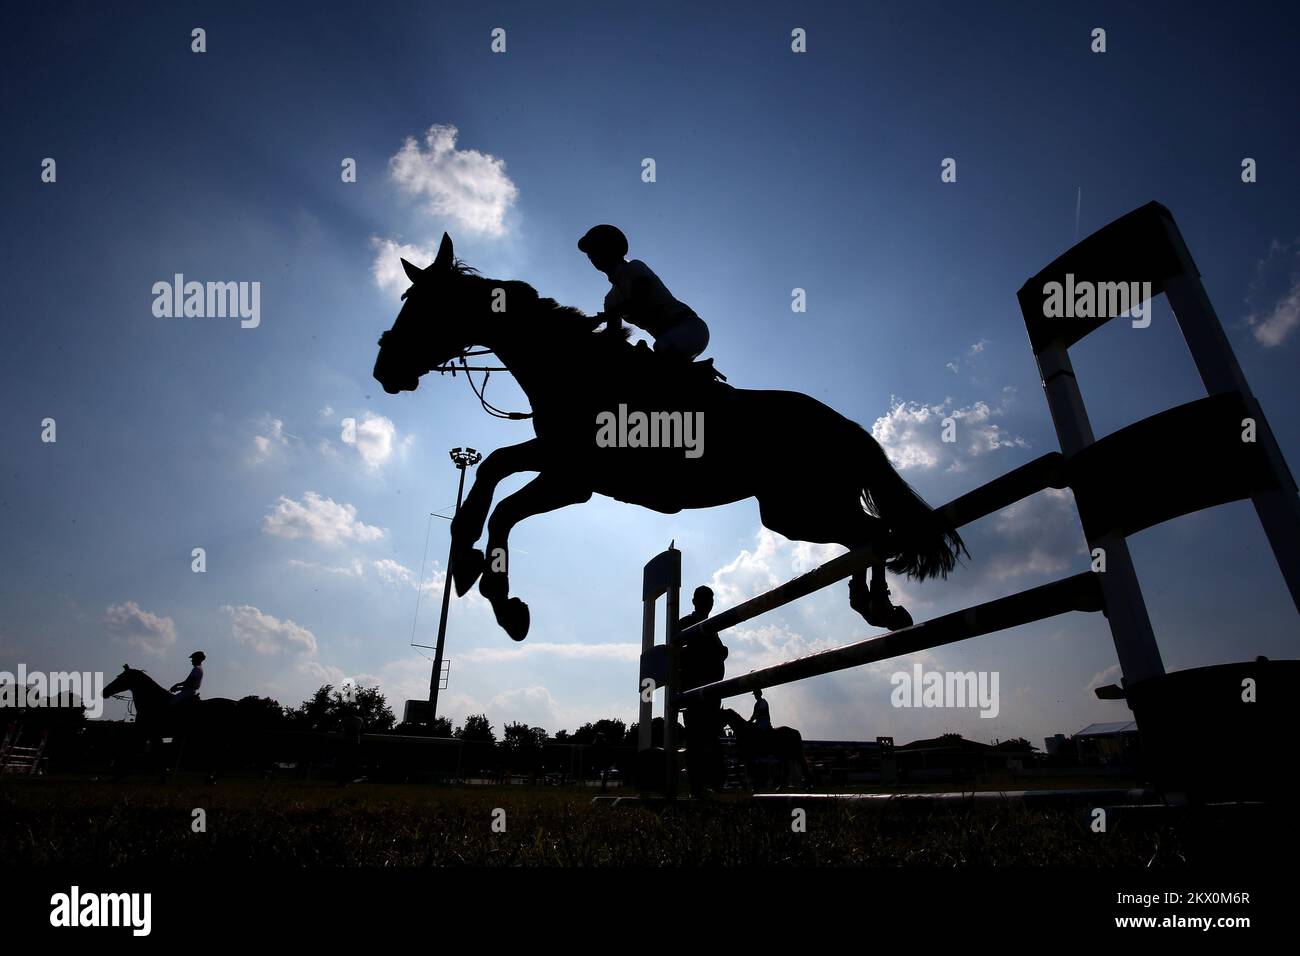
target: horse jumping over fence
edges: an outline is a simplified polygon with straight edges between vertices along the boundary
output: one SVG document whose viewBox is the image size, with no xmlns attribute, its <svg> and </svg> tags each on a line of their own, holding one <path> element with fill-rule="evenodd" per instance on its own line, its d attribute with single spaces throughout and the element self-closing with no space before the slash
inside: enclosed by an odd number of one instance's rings
<svg viewBox="0 0 1300 956">
<path fill-rule="evenodd" d="M 796 392 L 736 389 L 688 367 L 673 371 L 667 360 L 610 335 L 593 333 L 590 318 L 543 297 L 525 283 L 484 278 L 454 259 L 452 241 L 445 233 L 436 260 L 423 270 L 401 260 L 411 284 L 393 327 L 381 336 L 373 375 L 389 394 L 416 390 L 421 376 L 480 347 L 493 352 L 510 371 L 531 402 L 536 438 L 491 452 L 479 466 L 473 486 L 453 522 L 450 570 L 458 596 L 478 581 L 500 624 L 515 641 L 526 637 L 530 621 L 527 604 L 508 594 L 508 535 L 525 518 L 589 500 L 596 493 L 668 514 L 757 498 L 763 525 L 792 540 L 875 549 L 870 588 L 863 567 L 849 579 L 850 605 L 871 625 L 893 630 L 912 623 L 907 612 L 889 601 L 885 570 L 915 578 L 946 577 L 964 550 L 962 539 L 895 471 L 882 448 L 865 429 L 813 398 Z M 598 422 L 604 414 L 626 422 L 639 414 L 684 438 L 684 422 L 699 422 L 700 454 L 692 457 L 678 444 L 645 446 L 628 441 L 612 447 L 599 437 Z M 509 475 L 537 471 L 536 477 L 489 512 L 496 486 Z M 811 469 L 788 449 L 812 446 L 831 450 Z M 487 522 L 487 558 L 475 546 Z"/>
</svg>

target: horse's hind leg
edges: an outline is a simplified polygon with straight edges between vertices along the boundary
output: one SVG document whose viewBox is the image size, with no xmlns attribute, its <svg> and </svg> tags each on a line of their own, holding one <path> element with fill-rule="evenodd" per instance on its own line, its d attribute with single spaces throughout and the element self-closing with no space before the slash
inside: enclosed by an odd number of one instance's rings
<svg viewBox="0 0 1300 956">
<path fill-rule="evenodd" d="M 867 586 L 865 569 L 855 572 L 849 581 L 850 606 L 862 616 L 869 624 L 892 631 L 912 626 L 913 620 L 907 609 L 891 604 L 885 574 L 885 560 L 873 561 L 871 585 Z"/>
<path fill-rule="evenodd" d="M 816 501 L 793 496 L 786 492 L 768 492 L 759 494 L 760 516 L 764 526 L 792 540 L 839 544 L 852 550 L 874 543 L 883 543 L 885 530 L 882 520 L 867 513 L 861 502 L 861 489 L 845 487 L 838 490 L 830 489 Z M 872 564 L 872 582 L 868 588 L 865 569 L 854 572 L 849 581 L 850 606 L 873 626 L 893 630 L 912 625 L 912 618 L 905 609 L 890 603 L 885 574 L 885 561 L 889 555 L 882 554 Z"/>
</svg>

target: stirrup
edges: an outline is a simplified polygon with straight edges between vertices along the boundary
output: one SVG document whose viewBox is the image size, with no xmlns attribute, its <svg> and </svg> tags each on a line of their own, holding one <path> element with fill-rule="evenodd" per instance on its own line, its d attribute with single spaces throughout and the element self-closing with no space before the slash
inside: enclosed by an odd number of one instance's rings
<svg viewBox="0 0 1300 956">
<path fill-rule="evenodd" d="M 716 380 L 727 381 L 727 377 L 713 366 L 713 358 L 699 360 L 693 361 L 690 366 L 690 370 L 695 374 L 705 376 L 708 381 Z"/>
</svg>

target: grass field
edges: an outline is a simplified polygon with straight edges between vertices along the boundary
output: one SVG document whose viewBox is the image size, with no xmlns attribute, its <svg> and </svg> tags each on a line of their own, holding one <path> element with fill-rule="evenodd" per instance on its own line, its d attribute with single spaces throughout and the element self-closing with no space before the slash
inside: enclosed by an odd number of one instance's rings
<svg viewBox="0 0 1300 956">
<path fill-rule="evenodd" d="M 1148 867 L 1162 869 L 1215 865 L 1239 857 L 1242 846 L 1278 846 L 1277 822 L 1240 809 L 1113 817 L 1107 833 L 1093 833 L 1084 811 L 1006 806 L 940 810 L 872 809 L 843 805 L 810 807 L 805 832 L 794 832 L 790 808 L 760 808 L 741 795 L 727 794 L 708 805 L 660 809 L 592 806 L 592 790 L 520 787 L 446 787 L 363 784 L 342 789 L 306 781 L 229 781 L 212 786 L 184 778 L 171 783 L 101 783 L 43 778 L 0 783 L 0 857 L 14 865 L 115 867 L 129 864 L 160 865 L 337 867 L 518 866 L 745 866 L 749 865 L 938 867 Z M 205 811 L 206 832 L 193 831 L 196 808 Z"/>
</svg>

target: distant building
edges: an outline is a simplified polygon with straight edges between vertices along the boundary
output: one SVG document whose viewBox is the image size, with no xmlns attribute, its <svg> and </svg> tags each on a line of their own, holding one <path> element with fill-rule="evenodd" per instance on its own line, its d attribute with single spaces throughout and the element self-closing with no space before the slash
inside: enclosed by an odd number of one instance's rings
<svg viewBox="0 0 1300 956">
<path fill-rule="evenodd" d="M 1083 766 L 1131 766 L 1137 763 L 1140 750 L 1140 737 L 1135 720 L 1091 724 L 1074 734 L 1073 739 L 1077 746 L 1079 763 Z"/>
</svg>

